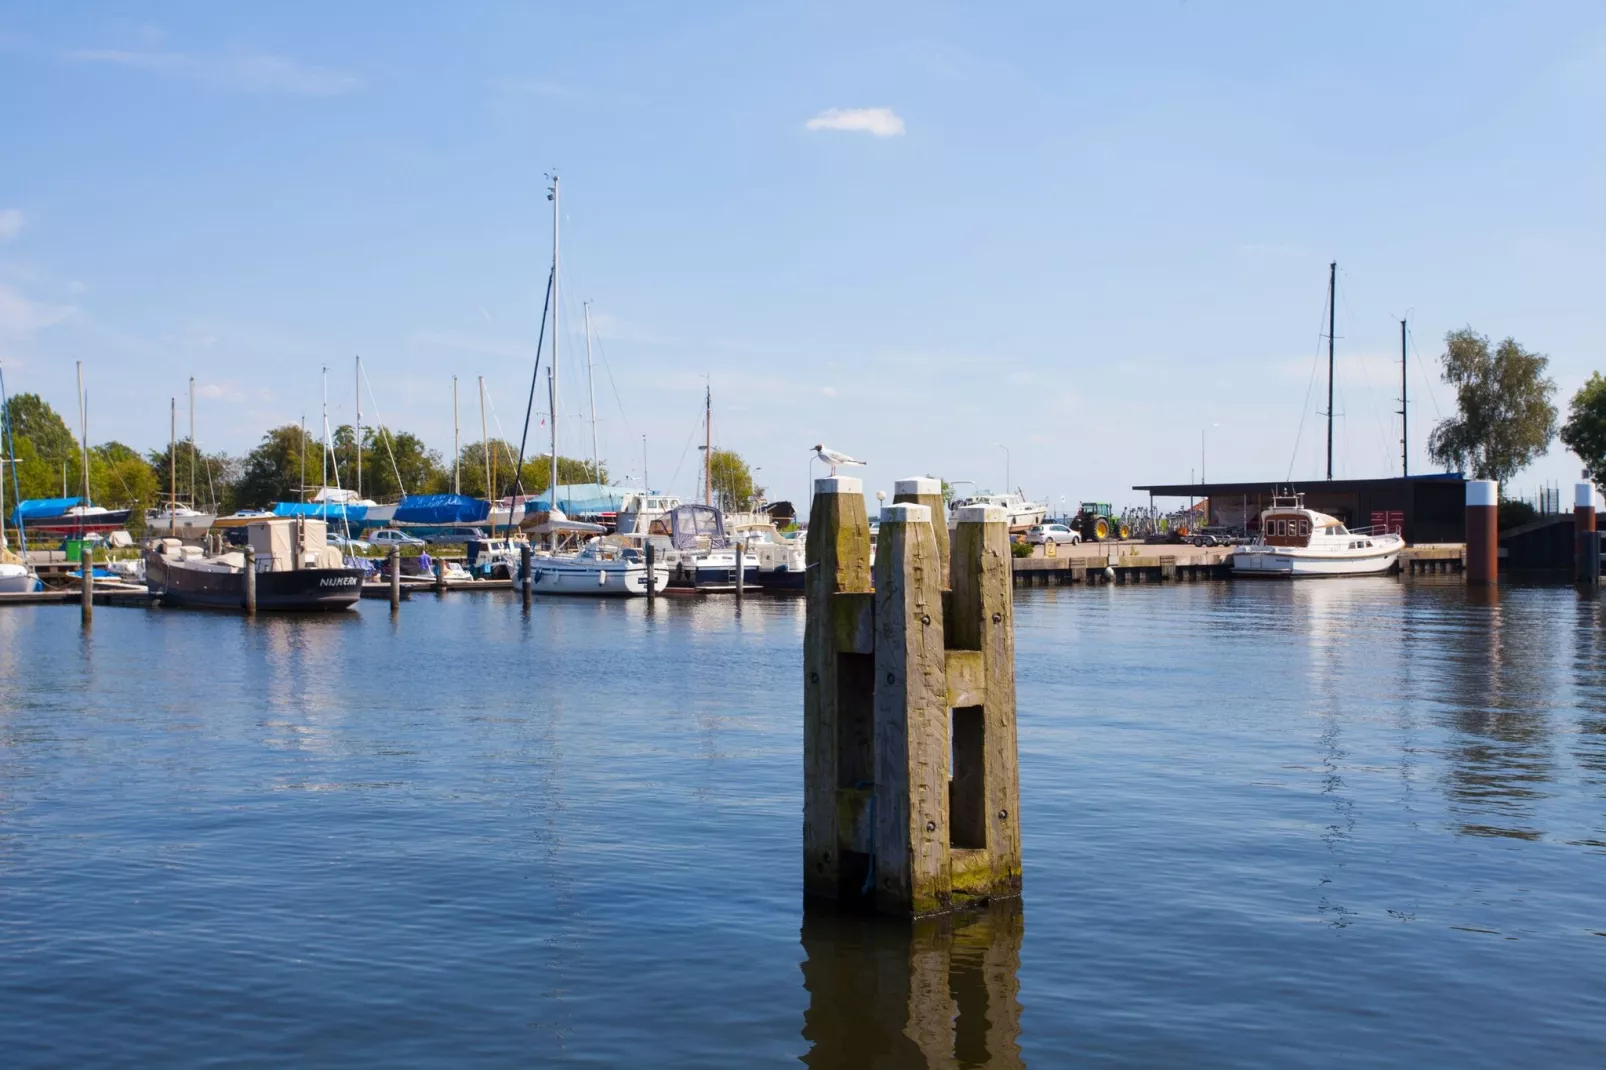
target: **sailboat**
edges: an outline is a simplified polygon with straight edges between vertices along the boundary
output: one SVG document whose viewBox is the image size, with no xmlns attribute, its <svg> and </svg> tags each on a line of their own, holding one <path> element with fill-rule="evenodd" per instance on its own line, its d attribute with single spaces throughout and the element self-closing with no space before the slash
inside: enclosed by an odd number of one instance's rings
<svg viewBox="0 0 1606 1070">
<path fill-rule="evenodd" d="M 24 593 L 39 589 L 40 583 L 31 566 L 22 558 L 11 551 L 7 542 L 5 527 L 5 496 L 6 464 L 13 466 L 10 475 L 16 497 L 20 498 L 20 486 L 15 473 L 15 457 L 9 417 L 9 409 L 3 383 L 3 373 L 0 373 L 0 409 L 5 415 L 4 437 L 0 444 L 4 446 L 7 456 L 0 460 L 0 593 Z M 26 553 L 26 533 L 19 524 L 19 535 Z"/>
<path fill-rule="evenodd" d="M 209 513 L 193 508 L 197 500 L 195 469 L 195 398 L 193 376 L 190 380 L 189 413 L 190 420 L 189 443 L 190 463 L 189 467 L 190 505 L 180 504 L 176 490 L 176 399 L 171 399 L 169 464 L 170 472 L 170 491 L 169 500 L 165 508 L 148 510 L 146 514 L 146 530 L 153 534 L 180 539 L 186 543 L 196 543 L 204 537 L 218 518 L 215 510 Z"/>
</svg>

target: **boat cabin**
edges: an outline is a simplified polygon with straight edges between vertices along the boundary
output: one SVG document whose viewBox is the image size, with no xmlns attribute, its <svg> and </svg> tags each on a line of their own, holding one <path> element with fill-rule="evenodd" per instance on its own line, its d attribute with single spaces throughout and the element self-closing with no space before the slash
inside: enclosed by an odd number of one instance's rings
<svg viewBox="0 0 1606 1070">
<path fill-rule="evenodd" d="M 1350 533 L 1343 523 L 1331 516 L 1304 507 L 1302 494 L 1289 497 L 1274 497 L 1272 506 L 1261 514 L 1261 544 L 1269 546 L 1296 547 L 1310 547 L 1313 536 L 1346 536 Z"/>
</svg>

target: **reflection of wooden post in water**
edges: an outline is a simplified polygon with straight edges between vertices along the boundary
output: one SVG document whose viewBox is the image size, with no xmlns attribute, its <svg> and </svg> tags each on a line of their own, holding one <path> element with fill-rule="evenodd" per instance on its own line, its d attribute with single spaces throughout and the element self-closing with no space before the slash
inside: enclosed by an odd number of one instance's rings
<svg viewBox="0 0 1606 1070">
<path fill-rule="evenodd" d="M 978 506 L 962 509 L 947 569 L 934 528 L 943 521 L 927 504 L 895 504 L 883 510 L 872 595 L 870 588 L 868 524 L 859 480 L 834 477 L 818 481 L 811 509 L 806 578 L 804 896 L 911 918 L 948 911 L 953 906 L 1020 894 L 1020 880 L 1011 591 L 1007 528 L 1002 509 Z M 952 576 L 952 590 L 945 613 L 944 578 Z M 899 488 L 912 496 L 924 487 Z"/>
<path fill-rule="evenodd" d="M 999 900 L 982 910 L 919 920 L 905 927 L 829 912 L 806 913 L 802 928 L 804 986 L 810 995 L 802 1034 L 811 1047 L 801 1062 L 817 1070 L 844 1070 L 861 1067 L 913 1068 L 972 1066 L 1007 1070 L 1024 1067 L 1018 1044 L 1021 1011 L 1017 978 L 1023 926 L 1019 900 Z"/>
</svg>

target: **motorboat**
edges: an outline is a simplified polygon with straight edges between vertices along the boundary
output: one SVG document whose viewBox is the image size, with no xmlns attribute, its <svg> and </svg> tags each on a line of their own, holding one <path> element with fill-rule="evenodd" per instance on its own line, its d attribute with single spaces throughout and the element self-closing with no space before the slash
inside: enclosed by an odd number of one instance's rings
<svg viewBox="0 0 1606 1070">
<path fill-rule="evenodd" d="M 467 565 L 469 573 L 481 578 L 507 579 L 519 576 L 523 550 L 530 545 L 527 540 L 520 538 L 492 537 L 470 540 L 466 543 Z"/>
<path fill-rule="evenodd" d="M 806 537 L 801 533 L 791 537 L 784 535 L 766 518 L 764 522 L 738 523 L 731 526 L 731 536 L 738 545 L 744 545 L 750 555 L 756 559 L 758 586 L 764 590 L 787 591 L 803 591 L 806 563 Z"/>
<path fill-rule="evenodd" d="M 956 497 L 952 502 L 950 508 L 951 515 L 957 517 L 959 509 L 969 506 L 993 506 L 1003 509 L 1010 532 L 1023 532 L 1043 523 L 1047 515 L 1048 507 L 1046 503 L 1031 502 L 1018 492 L 1001 493 L 981 492 L 964 498 Z"/>
<path fill-rule="evenodd" d="M 1237 548 L 1230 558 L 1234 575 L 1294 578 L 1303 577 L 1383 574 L 1393 568 L 1405 544 L 1402 535 L 1378 528 L 1351 529 L 1335 517 L 1306 507 L 1302 494 L 1273 497 L 1272 505 L 1261 513 L 1259 537 L 1251 544 Z"/>
<path fill-rule="evenodd" d="M 680 497 L 672 495 L 635 492 L 625 496 L 617 512 L 616 531 L 620 534 L 669 535 L 667 515 L 682 504 Z M 652 531 L 655 523 L 659 530 Z"/>
<path fill-rule="evenodd" d="M 4 489 L 6 473 L 4 467 L 0 464 L 0 593 L 12 594 L 32 592 L 40 589 L 41 585 L 33 568 L 22 558 L 11 551 L 7 542 L 4 519 Z M 23 539 L 23 546 L 26 551 L 26 532 L 19 532 Z"/>
<path fill-rule="evenodd" d="M 198 541 L 206 535 L 218 519 L 216 514 L 199 511 L 183 505 L 174 504 L 158 510 L 148 510 L 145 514 L 146 531 L 153 536 L 176 537 L 189 542 Z"/>
<path fill-rule="evenodd" d="M 255 600 L 259 610 L 308 611 L 348 609 L 360 599 L 363 569 L 345 567 L 339 548 L 327 543 L 327 524 L 314 518 L 258 518 L 245 525 L 246 541 L 255 553 Z M 246 556 L 237 550 L 210 557 L 172 537 L 150 542 L 144 556 L 147 585 L 165 605 L 239 608 L 245 603 Z"/>
<path fill-rule="evenodd" d="M 594 538 L 578 555 L 543 556 L 532 559 L 532 587 L 535 593 L 599 597 L 645 596 L 648 592 L 648 574 L 645 556 L 640 549 Z M 655 568 L 652 576 L 654 593 L 663 591 L 668 584 L 669 572 Z"/>
</svg>

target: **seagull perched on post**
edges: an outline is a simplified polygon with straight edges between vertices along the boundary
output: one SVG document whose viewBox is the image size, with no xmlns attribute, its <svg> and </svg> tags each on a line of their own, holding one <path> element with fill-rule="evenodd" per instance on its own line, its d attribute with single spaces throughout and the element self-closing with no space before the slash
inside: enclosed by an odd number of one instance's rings
<svg viewBox="0 0 1606 1070">
<path fill-rule="evenodd" d="M 845 454 L 827 448 L 818 443 L 812 450 L 819 459 L 829 465 L 831 476 L 836 476 L 838 466 L 864 466 L 867 462 L 855 459 Z"/>
</svg>

